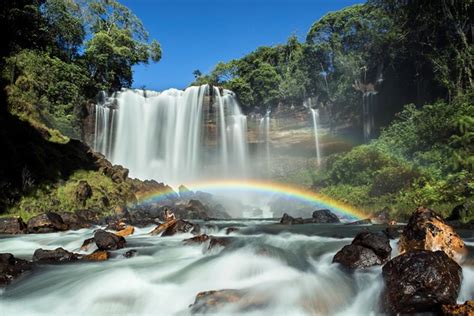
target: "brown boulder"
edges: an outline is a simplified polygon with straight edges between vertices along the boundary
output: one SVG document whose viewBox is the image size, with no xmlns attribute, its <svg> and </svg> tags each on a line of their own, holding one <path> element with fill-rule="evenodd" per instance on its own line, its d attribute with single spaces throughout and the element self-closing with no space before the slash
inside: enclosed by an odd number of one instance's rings
<svg viewBox="0 0 474 316">
<path fill-rule="evenodd" d="M 84 255 L 82 258 L 82 260 L 87 261 L 105 261 L 109 259 L 110 257 L 110 253 L 107 251 L 102 250 L 98 250 L 88 255 Z"/>
<path fill-rule="evenodd" d="M 467 254 L 467 249 L 463 241 L 459 236 L 443 219 L 439 214 L 430 209 L 419 207 L 412 215 L 400 238 L 399 245 L 400 254 L 411 251 L 422 250 L 436 251 L 440 250 L 445 252 L 451 258 L 460 264 L 464 260 Z"/>
<path fill-rule="evenodd" d="M 133 226 L 126 226 L 125 228 L 114 233 L 118 236 L 125 237 L 133 234 L 135 229 Z"/>
<path fill-rule="evenodd" d="M 29 220 L 27 225 L 28 233 L 47 233 L 59 231 L 64 231 L 68 229 L 68 226 L 64 222 L 60 215 L 56 213 L 51 212 L 47 212 L 47 213 L 39 215 L 34 217 Z"/>
<path fill-rule="evenodd" d="M 462 276 L 462 269 L 457 263 L 447 256 L 445 252 L 439 251 L 434 252 L 422 250 L 408 252 L 396 257 L 387 263 L 383 268 L 383 276 L 385 287 L 382 299 L 384 310 L 390 313 L 412 314 L 413 313 L 431 312 L 438 313 L 441 309 L 441 305 L 450 305 L 455 304 L 460 288 Z"/>
<path fill-rule="evenodd" d="M 445 316 L 473 316 L 474 314 L 474 300 L 469 300 L 471 301 L 467 301 L 463 304 L 449 305 L 443 305 L 442 308 L 442 315 Z"/>
<path fill-rule="evenodd" d="M 10 253 L 0 253 L 0 288 L 6 286 L 12 282 L 16 278 L 20 276 L 24 272 L 32 269 L 32 264 L 28 261 L 16 258 Z"/>
<path fill-rule="evenodd" d="M 193 234 L 198 234 L 200 230 L 200 229 L 199 225 L 195 224 L 192 223 L 184 220 L 178 219 L 171 225 L 165 229 L 161 235 L 163 237 L 168 236 L 172 236 L 178 233 L 187 233 L 189 232 Z"/>
<path fill-rule="evenodd" d="M 183 240 L 183 243 L 187 245 L 200 244 L 201 244 L 209 240 L 210 236 L 209 236 L 205 234 L 203 234 L 187 239 Z"/>
<path fill-rule="evenodd" d="M 21 234 L 26 233 L 27 229 L 27 226 L 22 219 L 23 218 L 17 217 L 3 217 L 5 218 L 0 218 L 0 234 Z"/>
<path fill-rule="evenodd" d="M 165 222 L 159 225 L 153 229 L 150 233 L 152 235 L 156 235 L 160 234 L 164 231 L 169 227 L 175 224 L 176 222 L 176 220 L 172 220 L 172 221 Z"/>
<path fill-rule="evenodd" d="M 40 248 L 35 251 L 33 255 L 33 262 L 44 263 L 48 264 L 65 263 L 76 261 L 81 258 L 77 255 L 62 248 L 58 248 L 54 250 L 45 250 Z"/>
<path fill-rule="evenodd" d="M 85 240 L 84 240 L 83 244 L 81 246 L 80 250 L 83 251 L 88 251 L 89 249 L 95 242 L 94 238 L 89 238 Z"/>
<path fill-rule="evenodd" d="M 124 248 L 126 242 L 124 238 L 115 234 L 107 232 L 103 230 L 97 230 L 94 235 L 94 240 L 99 250 L 114 250 Z"/>
</svg>

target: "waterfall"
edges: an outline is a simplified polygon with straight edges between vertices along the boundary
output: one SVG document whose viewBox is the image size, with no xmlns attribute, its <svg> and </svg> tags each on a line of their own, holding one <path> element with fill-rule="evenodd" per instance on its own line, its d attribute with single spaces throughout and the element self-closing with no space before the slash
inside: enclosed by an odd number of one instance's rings
<svg viewBox="0 0 474 316">
<path fill-rule="evenodd" d="M 270 170 L 270 121 L 270 115 L 271 111 L 269 110 L 268 109 L 264 117 L 260 118 L 258 126 L 258 141 L 262 144 L 264 144 L 263 150 L 261 152 L 261 156 L 264 160 L 267 173 L 268 174 Z"/>
<path fill-rule="evenodd" d="M 373 91 L 363 92 L 363 111 L 362 115 L 363 121 L 363 133 L 365 142 L 369 141 L 373 136 L 375 124 L 374 123 L 374 115 L 373 111 L 374 103 L 374 99 L 376 94 L 377 93 Z"/>
<path fill-rule="evenodd" d="M 154 179 L 171 184 L 178 184 L 223 176 L 229 177 L 246 175 L 245 169 L 247 165 L 247 148 L 246 135 L 247 131 L 246 116 L 242 114 L 234 94 L 226 89 L 221 92 L 214 86 L 212 92 L 208 85 L 190 87 L 185 90 L 170 89 L 160 93 L 151 91 L 124 89 L 105 101 L 97 104 L 94 148 L 105 155 L 112 163 L 122 165 L 129 169 L 131 176 L 143 179 Z M 214 135 L 210 132 L 213 122 L 218 132 Z M 214 142 L 209 139 L 215 137 Z M 216 113 L 211 118 L 211 113 Z"/>
<path fill-rule="evenodd" d="M 317 165 L 320 166 L 321 160 L 320 148 L 319 141 L 319 133 L 318 129 L 319 115 L 319 111 L 316 109 L 310 108 L 312 114 L 314 133 L 315 139 L 316 153 L 317 161 Z"/>
</svg>

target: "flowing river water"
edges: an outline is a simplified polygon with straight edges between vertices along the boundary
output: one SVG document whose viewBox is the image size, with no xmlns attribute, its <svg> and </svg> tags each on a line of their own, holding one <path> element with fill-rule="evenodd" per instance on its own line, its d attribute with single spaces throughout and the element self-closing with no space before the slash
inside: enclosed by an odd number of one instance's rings
<svg viewBox="0 0 474 316">
<path fill-rule="evenodd" d="M 0 293 L 0 315 L 77 315 L 131 314 L 136 315 L 189 315 L 197 293 L 210 290 L 233 289 L 243 290 L 245 297 L 256 298 L 263 303 L 254 308 L 246 309 L 238 303 L 225 304 L 212 312 L 218 314 L 279 315 L 333 314 L 338 315 L 361 315 L 376 314 L 383 285 L 380 266 L 351 274 L 343 272 L 338 265 L 331 263 L 335 253 L 345 245 L 350 243 L 357 232 L 364 229 L 381 230 L 382 226 L 359 226 L 312 224 L 284 226 L 273 220 L 233 220 L 200 222 L 206 234 L 217 236 L 225 236 L 226 227 L 240 227 L 239 231 L 229 234 L 235 240 L 229 247 L 207 250 L 208 245 L 184 245 L 183 239 L 190 238 L 192 234 L 179 234 L 172 237 L 149 236 L 151 227 L 137 229 L 133 235 L 127 237 L 127 247 L 113 252 L 113 257 L 107 262 L 77 263 L 58 265 L 41 265 L 15 282 Z M 37 248 L 51 249 L 62 247 L 70 251 L 79 252 L 83 241 L 92 236 L 94 228 L 56 233 L 0 237 L 0 249 L 22 259 L 29 259 Z M 462 288 L 458 299 L 461 303 L 474 296 L 474 267 L 464 266 Z M 127 259 L 122 255 L 131 248 L 137 250 L 137 256 Z M 396 240 L 391 240 L 392 257 L 397 254 Z M 464 238 L 473 253 L 474 238 Z"/>
</svg>

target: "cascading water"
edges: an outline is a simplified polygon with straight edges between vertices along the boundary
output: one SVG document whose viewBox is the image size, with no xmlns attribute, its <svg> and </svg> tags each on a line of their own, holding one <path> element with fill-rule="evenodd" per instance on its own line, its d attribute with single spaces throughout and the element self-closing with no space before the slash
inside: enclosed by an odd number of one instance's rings
<svg viewBox="0 0 474 316">
<path fill-rule="evenodd" d="M 319 119 L 319 111 L 316 109 L 311 108 L 312 117 L 314 130 L 315 141 L 316 153 L 317 161 L 317 165 L 320 166 L 321 162 L 321 157 L 319 139 L 319 123 L 318 125 Z"/>
<path fill-rule="evenodd" d="M 368 91 L 363 93 L 363 125 L 364 141 L 366 142 L 370 140 L 373 136 L 375 124 L 374 121 L 374 98 L 377 93 L 374 91 Z"/>
<path fill-rule="evenodd" d="M 123 165 L 129 169 L 131 176 L 143 179 L 156 179 L 171 184 L 179 184 L 196 180 L 206 177 L 242 177 L 246 175 L 247 157 L 247 149 L 246 134 L 247 130 L 246 117 L 241 112 L 235 96 L 232 92 L 214 87 L 212 91 L 208 85 L 188 87 L 185 91 L 170 89 L 161 93 L 139 90 L 122 90 L 96 106 L 96 123 L 94 148 L 103 154 L 115 164 Z M 215 142 L 209 141 L 212 136 L 208 127 L 214 120 L 218 133 Z M 215 117 L 210 116 L 215 110 Z"/>
<path fill-rule="evenodd" d="M 272 112 L 268 109 L 264 117 L 260 118 L 258 130 L 260 131 L 258 133 L 259 137 L 259 141 L 264 144 L 264 148 L 263 152 L 265 161 L 266 169 L 267 167 L 267 172 L 269 171 L 270 161 L 270 113 Z"/>
</svg>

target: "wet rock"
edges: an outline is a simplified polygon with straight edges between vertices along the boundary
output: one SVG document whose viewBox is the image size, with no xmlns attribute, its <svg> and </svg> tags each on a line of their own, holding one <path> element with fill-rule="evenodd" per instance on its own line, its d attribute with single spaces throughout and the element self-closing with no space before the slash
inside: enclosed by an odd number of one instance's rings
<svg viewBox="0 0 474 316">
<path fill-rule="evenodd" d="M 384 262 L 370 249 L 357 245 L 350 244 L 345 246 L 338 252 L 336 254 L 333 259 L 333 263 L 338 263 L 350 270 L 362 269 L 376 265 L 380 265 Z"/>
<path fill-rule="evenodd" d="M 64 222 L 60 215 L 56 213 L 51 212 L 47 212 L 47 213 L 39 215 L 34 217 L 29 220 L 27 225 L 29 233 L 47 233 L 59 231 L 64 231 L 68 229 L 68 226 Z"/>
<path fill-rule="evenodd" d="M 201 292 L 196 295 L 195 302 L 190 307 L 192 314 L 215 313 L 220 309 L 230 304 L 237 304 L 240 312 L 248 312 L 265 306 L 268 302 L 265 296 L 247 295 L 245 291 L 241 290 L 226 289 L 222 290 Z"/>
<path fill-rule="evenodd" d="M 19 217 L 3 217 L 5 218 L 0 218 L 0 234 L 21 234 L 26 233 L 27 229 L 27 226 L 25 222 Z"/>
<path fill-rule="evenodd" d="M 133 250 L 130 250 L 124 253 L 123 256 L 126 258 L 131 258 L 136 256 L 137 254 L 137 250 L 131 249 Z"/>
<path fill-rule="evenodd" d="M 364 231 L 357 234 L 352 243 L 352 244 L 361 246 L 373 250 L 376 255 L 384 262 L 390 259 L 390 255 L 392 250 L 388 239 L 386 235 L 382 234 L 378 234 L 366 231 Z"/>
<path fill-rule="evenodd" d="M 53 250 L 40 249 L 35 250 L 33 257 L 33 262 L 43 263 L 50 264 L 55 264 L 66 263 L 79 260 L 79 256 L 62 248 L 57 248 Z"/>
<path fill-rule="evenodd" d="M 89 250 L 91 246 L 95 244 L 95 242 L 94 238 L 89 238 L 85 240 L 84 240 L 83 244 L 81 246 L 80 250 L 83 251 L 87 251 Z"/>
<path fill-rule="evenodd" d="M 187 239 L 183 240 L 183 243 L 187 245 L 201 244 L 209 240 L 210 237 L 209 236 L 205 234 L 203 234 Z"/>
<path fill-rule="evenodd" d="M 125 237 L 133 234 L 135 229 L 133 226 L 126 226 L 126 227 L 121 230 L 120 230 L 114 233 L 118 236 Z"/>
<path fill-rule="evenodd" d="M 460 288 L 462 276 L 462 270 L 460 266 L 443 252 L 439 251 L 434 252 L 421 250 L 409 252 L 396 257 L 387 263 L 383 268 L 383 277 L 385 284 L 385 289 L 382 297 L 383 307 L 386 312 L 407 314 L 427 312 L 439 313 L 442 305 L 451 305 L 455 304 Z"/>
<path fill-rule="evenodd" d="M 113 166 L 109 163 L 104 165 L 99 169 L 104 173 L 102 174 L 104 174 L 109 177 L 116 183 L 120 183 L 124 182 L 127 178 L 129 173 L 129 170 L 119 165 L 113 165 Z"/>
<path fill-rule="evenodd" d="M 400 238 L 399 246 L 400 254 L 411 251 L 422 250 L 438 251 L 439 250 L 443 251 L 452 259 L 459 263 L 463 261 L 467 254 L 467 249 L 463 241 L 450 226 L 446 224 L 442 217 L 431 209 L 420 207 L 413 213 Z"/>
<path fill-rule="evenodd" d="M 101 250 L 97 250 L 91 254 L 82 256 L 82 260 L 85 261 L 105 261 L 109 259 L 110 257 L 110 253 L 107 251 Z"/>
<path fill-rule="evenodd" d="M 228 235 L 232 233 L 240 231 L 240 228 L 234 227 L 228 227 L 227 229 L 226 227 L 225 234 Z"/>
<path fill-rule="evenodd" d="M 86 205 L 86 201 L 91 197 L 92 197 L 92 189 L 88 182 L 84 180 L 80 180 L 75 190 L 75 196 L 76 202 L 84 206 Z"/>
<path fill-rule="evenodd" d="M 94 240 L 99 250 L 114 250 L 124 248 L 126 242 L 124 238 L 115 234 L 107 232 L 103 230 L 97 230 L 94 235 Z"/>
<path fill-rule="evenodd" d="M 390 259 L 391 249 L 388 238 L 382 234 L 377 234 L 370 232 L 359 232 L 350 245 L 345 246 L 333 257 L 333 262 L 341 264 L 344 267 L 350 270 L 362 269 L 377 265 L 381 265 Z"/>
<path fill-rule="evenodd" d="M 340 223 L 340 221 L 338 217 L 329 210 L 327 209 L 322 209 L 320 210 L 315 210 L 312 214 L 312 220 L 313 218 L 315 223 Z"/>
<path fill-rule="evenodd" d="M 89 228 L 95 224 L 99 223 L 99 215 L 93 211 L 85 210 L 81 210 L 74 212 L 61 212 L 57 214 L 61 216 L 64 223 L 72 230 L 76 230 L 84 228 Z"/>
<path fill-rule="evenodd" d="M 284 213 L 280 221 L 280 224 L 289 225 L 299 224 L 303 224 L 304 222 L 305 221 L 301 218 L 294 218 L 286 213 Z"/>
<path fill-rule="evenodd" d="M 26 271 L 31 270 L 33 265 L 28 261 L 16 258 L 10 253 L 0 253 L 0 288 L 5 287 L 9 284 L 16 278 L 17 278 Z"/>
<path fill-rule="evenodd" d="M 471 301 L 467 301 L 463 304 L 451 305 L 443 305 L 441 310 L 441 314 L 444 316 L 470 316 L 474 315 L 474 300 L 469 300 Z"/>
<path fill-rule="evenodd" d="M 399 238 L 403 230 L 398 227 L 394 226 L 387 226 L 382 232 L 390 239 L 395 239 Z"/>
<path fill-rule="evenodd" d="M 369 218 L 361 220 L 360 220 L 344 224 L 347 225 L 365 225 L 372 224 L 372 220 Z"/>
<path fill-rule="evenodd" d="M 185 208 L 187 210 L 179 217 L 183 218 L 192 219 L 207 219 L 210 217 L 212 217 L 210 213 L 211 213 L 209 209 L 205 206 L 198 200 L 191 199 L 187 204 Z"/>
<path fill-rule="evenodd" d="M 172 236 L 179 233 L 187 233 L 189 232 L 193 234 L 199 234 L 200 230 L 200 229 L 199 225 L 195 224 L 192 223 L 184 220 L 178 219 L 171 225 L 165 229 L 161 235 L 163 237 L 168 236 Z"/>
<path fill-rule="evenodd" d="M 160 224 L 156 227 L 149 233 L 152 235 L 158 235 L 165 231 L 168 228 L 176 223 L 176 220 L 172 220 L 172 221 L 165 222 L 161 224 Z"/>
</svg>

